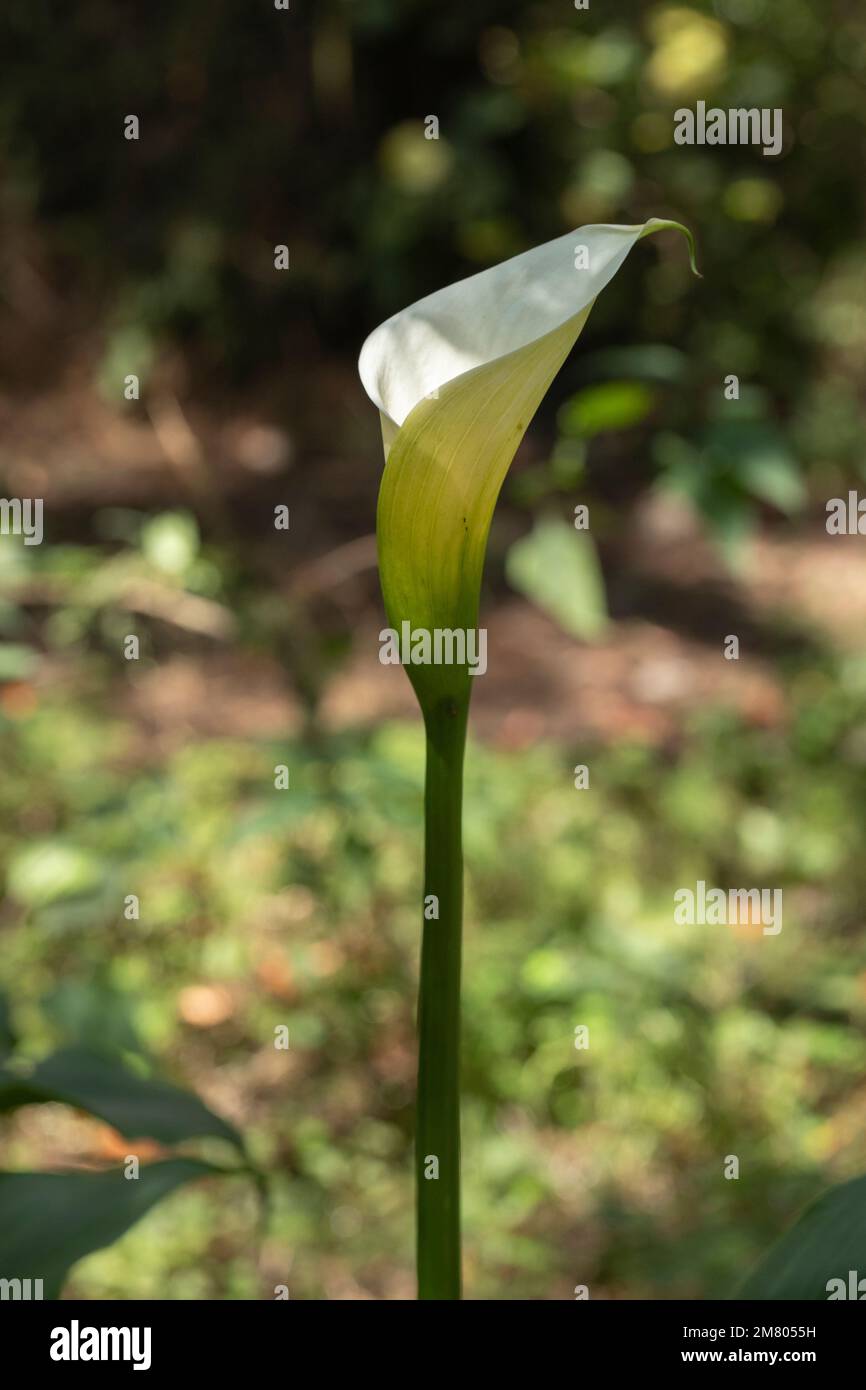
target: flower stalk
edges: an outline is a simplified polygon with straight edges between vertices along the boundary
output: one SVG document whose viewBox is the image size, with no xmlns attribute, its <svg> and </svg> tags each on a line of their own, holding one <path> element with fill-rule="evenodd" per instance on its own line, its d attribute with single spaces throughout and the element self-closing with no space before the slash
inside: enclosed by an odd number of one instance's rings
<svg viewBox="0 0 866 1390">
<path fill-rule="evenodd" d="M 428 919 L 426 906 L 422 940 L 418 1019 L 419 1048 L 416 1130 L 417 1200 L 417 1258 L 418 1292 L 421 1299 L 453 1300 L 461 1298 L 460 1217 L 460 1007 L 463 887 L 462 829 L 462 784 L 469 694 L 463 702 L 444 700 L 426 718 L 425 827 L 424 902 L 437 902 L 438 918 Z"/>
</svg>

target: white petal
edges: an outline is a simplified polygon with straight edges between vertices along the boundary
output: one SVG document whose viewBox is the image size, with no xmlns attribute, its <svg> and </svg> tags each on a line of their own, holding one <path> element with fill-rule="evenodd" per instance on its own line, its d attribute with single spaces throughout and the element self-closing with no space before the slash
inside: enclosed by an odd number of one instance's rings
<svg viewBox="0 0 866 1390">
<path fill-rule="evenodd" d="M 383 414 L 399 428 L 418 402 L 469 370 L 491 362 L 550 333 L 585 309 L 612 278 L 650 223 L 633 226 L 587 225 L 427 296 L 384 322 L 366 339 L 359 358 L 359 372 L 366 392 Z M 579 247 L 587 247 L 587 257 L 578 256 Z M 588 260 L 588 268 L 576 268 L 582 259 Z"/>
</svg>

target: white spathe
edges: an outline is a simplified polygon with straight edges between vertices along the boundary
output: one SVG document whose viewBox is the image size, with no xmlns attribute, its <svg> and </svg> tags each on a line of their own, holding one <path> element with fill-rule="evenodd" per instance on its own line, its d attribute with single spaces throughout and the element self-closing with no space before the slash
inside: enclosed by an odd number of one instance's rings
<svg viewBox="0 0 866 1390">
<path fill-rule="evenodd" d="M 381 412 L 387 442 L 420 401 L 471 370 L 489 364 L 550 334 L 587 308 L 618 271 L 636 241 L 649 232 L 676 224 L 654 219 L 634 225 L 587 225 L 435 292 L 389 318 L 369 335 L 361 351 L 358 371 L 367 394 Z"/>
</svg>

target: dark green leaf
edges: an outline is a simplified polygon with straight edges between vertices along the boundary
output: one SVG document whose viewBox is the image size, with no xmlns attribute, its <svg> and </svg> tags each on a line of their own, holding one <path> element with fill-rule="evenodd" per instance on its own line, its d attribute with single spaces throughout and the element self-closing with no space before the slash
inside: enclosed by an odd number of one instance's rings
<svg viewBox="0 0 866 1390">
<path fill-rule="evenodd" d="M 809 1207 L 795 1224 L 771 1249 L 737 1295 L 742 1299 L 824 1301 L 829 1299 L 834 1286 L 827 1288 L 830 1280 L 842 1280 L 847 1288 L 850 1271 L 859 1271 L 858 1277 L 866 1277 L 866 1175 L 831 1189 Z"/>
<path fill-rule="evenodd" d="M 103 1119 L 128 1139 L 147 1137 L 169 1144 L 200 1137 L 217 1137 L 228 1140 L 242 1150 L 243 1141 L 235 1129 L 207 1108 L 197 1096 L 163 1081 L 140 1076 L 120 1063 L 84 1049 L 72 1048 L 53 1054 L 27 1075 L 0 1069 L 0 1111 L 10 1110 L 26 1103 L 50 1101 L 65 1103 Z"/>
<path fill-rule="evenodd" d="M 0 1173 L 0 1279 L 42 1279 L 44 1299 L 56 1299 L 70 1267 L 87 1255 L 115 1241 L 163 1197 L 188 1181 L 225 1171 L 198 1160 L 174 1159 L 142 1167 L 137 1178 L 125 1178 L 122 1168 L 102 1173 L 41 1174 L 37 1173 Z"/>
<path fill-rule="evenodd" d="M 113 1057 L 124 1054 L 145 1055 L 135 1024 L 135 1000 L 132 994 L 115 988 L 106 976 L 97 971 L 88 978 L 65 978 L 40 1000 L 41 1010 L 58 1036 L 58 1046 L 80 1048 Z"/>
</svg>

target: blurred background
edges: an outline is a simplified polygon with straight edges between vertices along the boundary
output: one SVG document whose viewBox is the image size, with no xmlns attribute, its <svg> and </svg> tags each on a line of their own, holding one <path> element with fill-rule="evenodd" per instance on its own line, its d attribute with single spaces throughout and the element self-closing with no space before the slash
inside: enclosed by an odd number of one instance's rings
<svg viewBox="0 0 866 1390">
<path fill-rule="evenodd" d="M 120 1053 L 195 1091 L 245 1132 L 257 1161 L 276 1175 L 268 1234 L 256 1247 L 254 1201 L 243 1178 L 181 1189 L 118 1242 L 76 1266 L 68 1291 L 79 1298 L 263 1298 L 284 1281 L 295 1299 L 413 1297 L 413 1108 L 423 736 L 405 673 L 379 664 L 374 528 L 381 455 L 378 420 L 355 375 L 360 342 L 382 318 L 440 286 L 587 222 L 678 218 L 695 230 L 703 281 L 691 277 L 682 238 L 667 232 L 640 244 L 604 295 L 521 447 L 493 522 L 483 605 L 491 665 L 475 689 L 467 774 L 464 1165 L 467 1296 L 566 1299 L 580 1282 L 599 1298 L 724 1297 L 810 1196 L 865 1167 L 866 573 L 861 538 L 826 535 L 825 501 L 864 485 L 866 15 L 848 0 L 723 0 L 700 4 L 478 0 L 316 0 L 284 12 L 231 0 L 183 0 L 169 9 L 84 0 L 62 18 L 20 0 L 4 13 L 0 143 L 0 485 L 4 496 L 45 498 L 45 544 L 0 539 L 1 983 L 22 1057 L 76 1042 Z M 130 1139 L 62 1105 L 19 1108 L 0 1128 L 5 1168 L 96 1169 L 119 1162 Z M 673 892 L 695 883 L 784 888 L 783 933 L 673 926 Z M 696 103 L 783 109 L 784 153 L 673 145 L 673 112 Z M 274 791 L 274 764 L 291 768 L 291 790 Z M 574 765 L 590 766 L 590 790 L 574 790 Z M 141 638 L 140 660 L 122 658 L 127 633 Z M 740 661 L 723 659 L 726 635 L 740 636 Z M 590 532 L 572 526 L 576 505 L 589 506 Z M 290 531 L 273 529 L 278 504 L 290 507 Z M 740 1157 L 740 1180 L 724 1180 L 727 1154 Z M 135 893 L 141 920 L 124 920 L 123 900 Z M 272 1045 L 279 1024 L 291 1030 L 287 1054 Z M 288 246 L 290 270 L 274 269 L 276 244 Z M 126 115 L 139 116 L 140 139 L 124 139 Z"/>
</svg>

